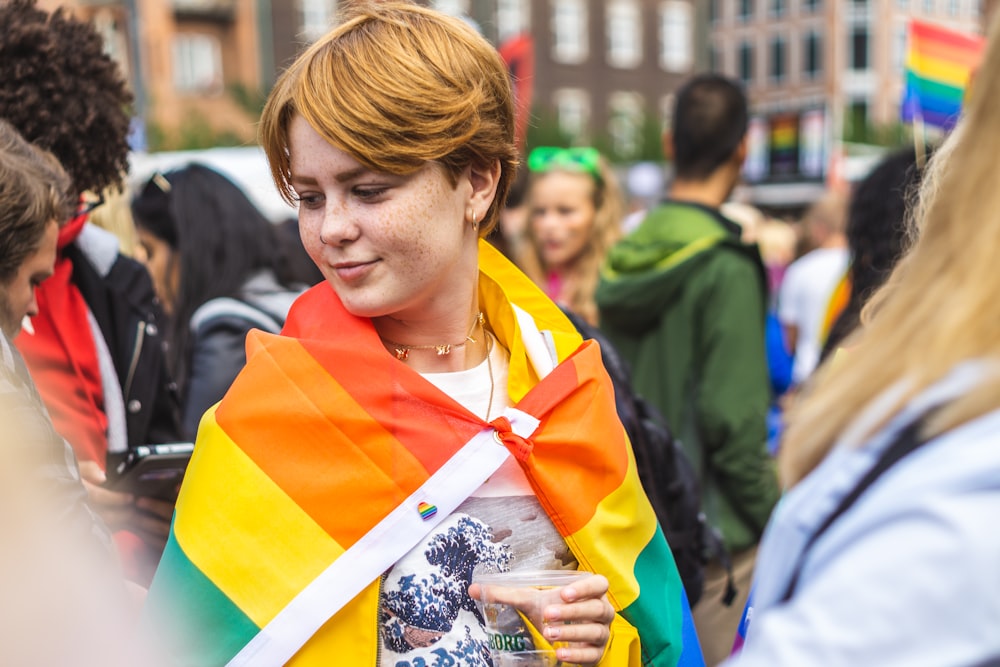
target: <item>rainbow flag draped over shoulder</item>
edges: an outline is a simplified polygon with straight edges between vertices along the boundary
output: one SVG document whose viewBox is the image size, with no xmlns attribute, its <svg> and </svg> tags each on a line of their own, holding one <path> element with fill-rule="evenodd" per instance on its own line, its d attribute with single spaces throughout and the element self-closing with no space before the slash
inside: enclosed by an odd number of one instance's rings
<svg viewBox="0 0 1000 667">
<path fill-rule="evenodd" d="M 178 502 L 167 548 L 147 599 L 147 626 L 163 634 L 164 652 L 183 665 L 224 665 L 305 586 L 434 473 L 456 450 L 487 425 L 384 350 L 370 321 L 347 313 L 328 284 L 307 291 L 294 305 L 282 337 L 256 332 L 248 338 L 248 364 L 220 404 L 206 414 Z M 670 552 L 639 482 L 634 459 L 616 415 L 612 388 L 595 342 L 584 343 L 556 306 L 497 252 L 483 242 L 480 253 L 480 303 L 491 329 L 510 353 L 508 394 L 518 408 L 542 420 L 529 456 L 520 462 L 541 504 L 585 570 L 603 573 L 610 581 L 609 598 L 618 612 L 604 665 L 673 667 L 681 657 L 681 636 L 691 620 Z M 295 665 L 376 665 L 379 581 L 374 581 L 325 624 L 290 662 Z M 560 364 L 539 381 L 524 347 L 513 304 L 530 313 L 538 329 L 551 331 Z M 699 664 L 696 638 L 684 664 Z"/>
<path fill-rule="evenodd" d="M 981 59 L 985 41 L 982 37 L 955 31 L 922 21 L 912 19 L 910 23 L 905 92 L 901 112 L 903 122 L 912 122 L 918 118 L 929 125 L 949 129 L 957 122 L 964 97 L 964 93 L 972 72 Z"/>
</svg>

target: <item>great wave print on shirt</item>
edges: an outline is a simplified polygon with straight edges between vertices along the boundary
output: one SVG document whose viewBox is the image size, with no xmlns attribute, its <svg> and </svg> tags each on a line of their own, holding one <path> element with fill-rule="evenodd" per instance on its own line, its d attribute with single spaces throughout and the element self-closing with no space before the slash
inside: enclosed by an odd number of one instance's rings
<svg viewBox="0 0 1000 667">
<path fill-rule="evenodd" d="M 382 667 L 492 667 L 485 632 L 478 609 L 466 594 L 474 571 L 487 570 L 575 568 L 575 560 L 534 496 L 471 497 L 387 573 L 383 583 L 379 614 Z"/>
</svg>

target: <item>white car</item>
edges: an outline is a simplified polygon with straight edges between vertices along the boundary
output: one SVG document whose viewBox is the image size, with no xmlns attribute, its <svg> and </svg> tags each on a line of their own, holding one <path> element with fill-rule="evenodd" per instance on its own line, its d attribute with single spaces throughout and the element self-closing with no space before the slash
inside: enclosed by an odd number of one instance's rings
<svg viewBox="0 0 1000 667">
<path fill-rule="evenodd" d="M 130 166 L 128 182 L 131 189 L 138 188 L 156 172 L 164 172 L 195 162 L 203 164 L 218 171 L 233 180 L 267 218 L 276 223 L 297 216 L 297 210 L 284 202 L 274 186 L 264 152 L 259 146 L 225 147 L 200 150 L 148 153 L 133 152 L 130 156 Z"/>
</svg>

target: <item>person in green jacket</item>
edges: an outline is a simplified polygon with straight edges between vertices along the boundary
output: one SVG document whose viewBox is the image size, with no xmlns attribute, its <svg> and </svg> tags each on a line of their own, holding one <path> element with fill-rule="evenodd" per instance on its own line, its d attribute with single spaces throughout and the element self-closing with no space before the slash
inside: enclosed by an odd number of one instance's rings
<svg viewBox="0 0 1000 667">
<path fill-rule="evenodd" d="M 666 201 L 650 210 L 637 229 L 609 250 L 596 295 L 602 328 L 632 366 L 634 389 L 662 411 L 698 470 L 703 506 L 710 524 L 719 530 L 732 558 L 738 596 L 727 605 L 724 600 L 728 574 L 719 562 L 708 563 L 704 593 L 693 614 L 708 665 L 720 663 L 729 652 L 749 589 L 757 543 L 780 492 L 766 445 L 766 416 L 770 395 L 764 338 L 766 280 L 757 247 L 740 242 L 740 228 L 717 211 L 738 181 L 746 151 L 747 103 L 741 87 L 719 75 L 700 75 L 687 82 L 678 93 L 672 131 L 664 140 L 665 150 L 673 155 L 675 174 Z"/>
</svg>

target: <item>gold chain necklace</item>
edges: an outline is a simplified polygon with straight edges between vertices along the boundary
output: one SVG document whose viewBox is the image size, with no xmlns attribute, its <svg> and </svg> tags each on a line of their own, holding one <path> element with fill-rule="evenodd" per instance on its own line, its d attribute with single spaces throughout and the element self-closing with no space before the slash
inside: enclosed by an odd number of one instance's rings
<svg viewBox="0 0 1000 667">
<path fill-rule="evenodd" d="M 442 356 L 450 354 L 452 350 L 461 348 L 465 346 L 467 342 L 475 343 L 478 341 L 471 336 L 477 325 L 483 325 L 485 320 L 482 312 L 480 311 L 475 318 L 473 323 L 465 340 L 458 343 L 427 345 L 407 345 L 383 339 L 384 343 L 393 348 L 395 356 L 398 360 L 404 361 L 408 359 L 410 351 L 417 350 L 434 350 L 438 356 Z"/>
<path fill-rule="evenodd" d="M 489 332 L 484 329 L 484 333 L 487 339 L 487 348 L 486 357 L 487 365 L 490 381 L 490 389 L 485 420 L 483 421 L 489 422 L 494 395 L 495 383 L 493 373 L 491 357 L 493 346 L 493 337 Z"/>
</svg>

